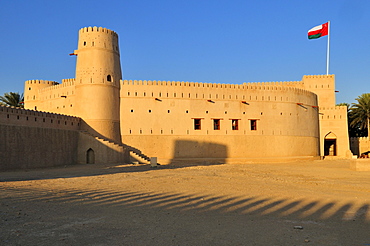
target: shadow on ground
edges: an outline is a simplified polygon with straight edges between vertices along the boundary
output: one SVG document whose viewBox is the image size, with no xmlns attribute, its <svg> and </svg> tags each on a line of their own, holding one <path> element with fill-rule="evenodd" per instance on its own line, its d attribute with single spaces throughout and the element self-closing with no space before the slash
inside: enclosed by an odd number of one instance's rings
<svg viewBox="0 0 370 246">
<path fill-rule="evenodd" d="M 0 237 L 3 243 L 31 244 L 36 241 L 38 245 L 47 245 L 52 242 L 56 245 L 178 245 L 302 245 L 309 242 L 313 245 L 366 245 L 370 243 L 369 224 L 369 204 L 362 204 L 334 202 L 327 202 L 316 200 L 269 197 L 228 197 L 197 194 L 190 195 L 171 193 L 120 192 L 109 190 L 61 190 L 57 191 L 41 189 L 10 188 L 2 193 L 1 203 L 2 219 Z"/>
<path fill-rule="evenodd" d="M 222 165 L 222 163 L 172 163 L 174 164 L 163 165 L 159 165 L 153 168 L 150 164 L 119 164 L 115 165 L 103 164 L 87 164 L 73 165 L 61 167 L 49 168 L 32 169 L 24 170 L 19 170 L 0 172 L 0 182 L 15 181 L 39 180 L 46 179 L 70 178 L 81 177 L 97 176 L 104 175 L 121 173 L 142 172 L 153 171 L 167 169 L 175 169 L 188 167 L 195 166 L 201 166 Z"/>
</svg>

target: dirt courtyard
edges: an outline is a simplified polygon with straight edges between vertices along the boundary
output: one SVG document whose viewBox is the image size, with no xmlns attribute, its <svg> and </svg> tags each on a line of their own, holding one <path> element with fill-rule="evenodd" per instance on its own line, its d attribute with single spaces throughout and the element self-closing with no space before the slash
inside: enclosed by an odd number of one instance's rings
<svg viewBox="0 0 370 246">
<path fill-rule="evenodd" d="M 0 173 L 0 245 L 326 245 L 370 245 L 370 172 L 357 172 L 349 169 L 349 161 L 330 161 L 307 161 L 284 163 L 261 163 L 206 165 L 168 165 L 155 168 L 145 165 L 126 165 L 112 166 L 96 164 Z"/>
</svg>

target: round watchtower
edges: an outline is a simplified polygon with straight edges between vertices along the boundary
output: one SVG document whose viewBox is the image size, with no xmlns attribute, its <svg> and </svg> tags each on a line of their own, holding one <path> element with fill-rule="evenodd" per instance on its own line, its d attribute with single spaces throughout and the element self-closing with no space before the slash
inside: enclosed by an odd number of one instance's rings
<svg viewBox="0 0 370 246">
<path fill-rule="evenodd" d="M 76 114 L 83 119 L 82 129 L 86 130 L 101 137 L 120 142 L 119 101 L 119 96 L 120 80 L 122 79 L 118 43 L 118 35 L 113 31 L 100 27 L 86 27 L 79 30 L 78 50 L 73 52 L 77 56 L 75 85 L 76 91 Z"/>
</svg>

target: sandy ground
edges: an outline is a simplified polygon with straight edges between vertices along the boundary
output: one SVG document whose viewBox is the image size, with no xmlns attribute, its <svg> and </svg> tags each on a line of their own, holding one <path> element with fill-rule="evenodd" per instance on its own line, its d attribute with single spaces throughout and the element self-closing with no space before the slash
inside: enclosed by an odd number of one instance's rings
<svg viewBox="0 0 370 246">
<path fill-rule="evenodd" d="M 358 172 L 350 170 L 348 161 L 305 161 L 291 163 L 202 165 L 171 165 L 154 168 L 144 165 L 123 165 L 117 166 L 95 165 L 85 165 L 24 171 L 0 173 L 0 245 L 326 245 L 370 245 L 370 172 Z"/>
</svg>

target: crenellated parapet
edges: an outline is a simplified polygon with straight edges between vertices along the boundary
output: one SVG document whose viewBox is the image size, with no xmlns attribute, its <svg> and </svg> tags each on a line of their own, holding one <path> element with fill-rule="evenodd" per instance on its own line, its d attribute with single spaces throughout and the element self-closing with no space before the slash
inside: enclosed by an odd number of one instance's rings
<svg viewBox="0 0 370 246">
<path fill-rule="evenodd" d="M 106 28 L 93 26 L 95 27 L 85 27 L 80 29 L 79 32 L 78 50 L 75 50 L 73 54 L 78 55 L 82 50 L 94 48 L 98 48 L 107 49 L 112 51 L 119 55 L 118 42 L 118 37 L 117 33 L 113 31 Z"/>
<path fill-rule="evenodd" d="M 97 32 L 107 34 L 118 37 L 117 33 L 109 29 L 101 27 L 97 27 L 95 26 L 93 27 L 85 27 L 80 29 L 79 32 L 80 34 L 87 33 Z"/>
<path fill-rule="evenodd" d="M 302 84 L 302 82 L 300 81 L 275 82 L 246 82 L 242 84 L 237 84 L 215 83 L 209 83 L 181 81 L 174 81 L 140 80 L 122 80 L 121 83 L 123 85 L 151 85 L 174 86 L 179 86 L 202 87 L 225 88 L 241 89 L 242 88 L 256 86 L 297 86 Z"/>
<path fill-rule="evenodd" d="M 321 117 L 320 115 L 320 119 L 325 120 L 347 120 L 347 106 L 335 106 L 333 107 L 320 107 L 319 110 Z"/>
<path fill-rule="evenodd" d="M 329 79 L 327 78 L 331 79 L 334 79 L 335 76 L 333 75 L 304 75 L 303 78 L 312 79 Z"/>
<path fill-rule="evenodd" d="M 3 106 L 0 106 L 0 124 L 6 125 L 29 126 L 34 127 L 53 128 L 58 129 L 79 130 L 81 118 L 77 117 L 60 114 L 52 113 L 19 108 Z"/>
<path fill-rule="evenodd" d="M 24 82 L 26 83 L 25 84 L 30 86 L 39 85 L 46 85 L 50 86 L 59 84 L 59 83 L 55 81 L 43 80 L 28 80 Z"/>
<path fill-rule="evenodd" d="M 39 100 L 39 96 L 40 90 L 44 89 L 45 88 L 49 88 L 58 85 L 59 83 L 55 81 L 41 80 L 28 80 L 26 81 L 25 82 L 25 88 L 24 95 L 25 105 L 30 101 L 34 101 Z"/>
<path fill-rule="evenodd" d="M 334 106 L 332 107 L 320 107 L 320 110 L 326 110 L 330 111 L 328 110 L 335 111 L 347 111 L 347 106 Z"/>
<path fill-rule="evenodd" d="M 302 85 L 302 81 L 277 81 L 273 82 L 252 82 L 242 83 L 245 84 L 252 86 L 258 84 L 256 85 L 269 86 L 300 86 Z"/>
<path fill-rule="evenodd" d="M 215 90 L 219 92 L 217 93 L 227 92 L 231 90 L 238 91 L 243 91 L 278 92 L 276 91 L 289 92 L 307 95 L 313 95 L 313 93 L 299 86 L 301 83 L 300 81 L 280 82 L 260 82 L 254 83 L 232 84 L 211 83 L 175 81 L 168 81 L 146 80 L 121 80 L 121 87 L 127 90 L 148 90 L 153 86 L 159 87 L 163 90 L 167 90 L 171 91 L 175 90 L 179 91 L 186 88 L 190 89 L 211 90 Z"/>
<path fill-rule="evenodd" d="M 49 91 L 59 90 L 63 88 L 75 87 L 75 79 L 63 79 L 61 84 L 59 84 L 59 83 L 49 87 L 46 87 L 39 90 L 43 93 Z"/>
<path fill-rule="evenodd" d="M 71 78 L 67 79 L 62 79 L 62 84 L 66 85 L 67 86 L 71 86 L 75 85 L 75 78 Z"/>
<path fill-rule="evenodd" d="M 350 141 L 369 141 L 369 138 L 367 137 L 352 137 L 351 136 Z"/>
</svg>

